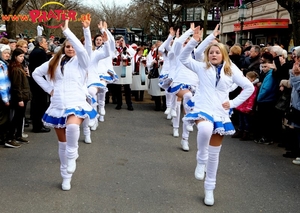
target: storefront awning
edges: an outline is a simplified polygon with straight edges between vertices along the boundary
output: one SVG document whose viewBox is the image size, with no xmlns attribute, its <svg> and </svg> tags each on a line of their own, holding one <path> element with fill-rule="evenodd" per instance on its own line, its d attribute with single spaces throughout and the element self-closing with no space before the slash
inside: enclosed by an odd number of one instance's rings
<svg viewBox="0 0 300 213">
<path fill-rule="evenodd" d="M 245 21 L 243 26 L 243 30 L 247 30 L 262 29 L 267 29 L 284 28 L 288 28 L 289 23 L 289 19 L 256 19 L 258 20 Z M 235 23 L 234 26 L 234 32 L 239 31 L 241 30 L 240 23 Z"/>
</svg>

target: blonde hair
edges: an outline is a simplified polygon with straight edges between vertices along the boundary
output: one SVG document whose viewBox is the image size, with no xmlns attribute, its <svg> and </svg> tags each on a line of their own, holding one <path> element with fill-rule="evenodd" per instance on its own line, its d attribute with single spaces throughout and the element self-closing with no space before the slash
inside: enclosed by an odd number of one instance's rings
<svg viewBox="0 0 300 213">
<path fill-rule="evenodd" d="M 230 53 L 233 55 L 241 55 L 242 51 L 241 47 L 236 45 L 232 46 L 230 49 Z"/>
<path fill-rule="evenodd" d="M 206 49 L 204 55 L 204 61 L 206 64 L 207 69 L 211 67 L 211 63 L 209 61 L 209 57 L 208 57 L 210 49 L 214 46 L 219 48 L 221 52 L 222 56 L 222 60 L 224 64 L 225 61 L 224 69 L 224 73 L 229 76 L 233 75 L 232 74 L 231 67 L 231 63 L 226 47 L 221 43 L 216 43 L 209 45 Z"/>
<path fill-rule="evenodd" d="M 246 77 L 247 77 L 251 79 L 255 79 L 259 77 L 257 72 L 253 71 L 249 71 L 248 73 L 247 71 Z"/>
<path fill-rule="evenodd" d="M 21 39 L 17 41 L 16 46 L 17 47 L 22 47 L 24 45 L 28 45 L 28 42 L 26 40 L 22 39 Z"/>
</svg>

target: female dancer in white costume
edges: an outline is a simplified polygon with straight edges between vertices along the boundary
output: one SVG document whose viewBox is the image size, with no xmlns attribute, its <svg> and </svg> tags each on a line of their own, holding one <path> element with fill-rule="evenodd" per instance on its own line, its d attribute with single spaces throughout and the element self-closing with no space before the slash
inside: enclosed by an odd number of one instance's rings
<svg viewBox="0 0 300 213">
<path fill-rule="evenodd" d="M 176 96 L 176 95 L 168 93 L 167 89 L 169 88 L 171 83 L 172 83 L 172 78 L 170 78 L 169 74 L 171 65 L 170 64 L 170 60 L 168 54 L 171 50 L 171 43 L 173 40 L 174 35 L 175 37 L 175 32 L 172 27 L 171 27 L 169 31 L 170 32 L 168 38 L 162 43 L 158 49 L 158 50 L 162 55 L 164 61 L 161 72 L 159 78 L 159 86 L 164 89 L 165 89 L 166 97 L 166 106 L 167 108 L 164 114 L 166 114 L 168 119 L 171 119 L 171 108 L 174 101 L 174 99 Z"/>
<path fill-rule="evenodd" d="M 248 99 L 254 90 L 253 85 L 243 74 L 230 60 L 226 49 L 224 45 L 220 43 L 208 45 L 219 33 L 218 24 L 213 33 L 200 43 L 201 48 L 206 47 L 204 62 L 200 62 L 195 60 L 189 56 L 202 37 L 202 32 L 199 27 L 195 28 L 193 37 L 179 56 L 179 60 L 188 68 L 196 73 L 199 77 L 199 82 L 195 94 L 192 99 L 195 103 L 193 112 L 187 114 L 183 119 L 189 121 L 194 121 L 198 127 L 197 140 L 197 166 L 195 170 L 195 178 L 199 180 L 203 180 L 205 175 L 205 166 L 206 168 L 206 175 L 204 184 L 205 192 L 204 204 L 208 205 L 214 205 L 214 197 L 213 190 L 215 189 L 217 172 L 221 147 L 222 142 L 224 135 L 232 135 L 235 131 L 230 119 L 229 114 L 230 108 L 235 108 Z M 243 88 L 242 92 L 233 100 L 229 100 L 229 93 L 234 83 Z"/>
<path fill-rule="evenodd" d="M 186 107 L 186 103 L 191 99 L 198 83 L 199 82 L 198 77 L 195 73 L 183 65 L 178 59 L 178 57 L 185 47 L 189 40 L 189 36 L 193 33 L 194 23 L 191 23 L 191 29 L 188 30 L 177 39 L 173 43 L 171 52 L 170 52 L 169 56 L 171 60 L 176 60 L 176 65 L 175 74 L 173 78 L 173 81 L 171 85 L 168 89 L 168 92 L 172 94 L 176 94 L 177 97 L 179 97 L 176 104 L 173 104 L 172 111 L 175 110 L 177 115 L 173 120 L 173 135 L 174 137 L 177 129 L 178 133 L 180 114 L 181 99 L 183 99 L 183 103 L 186 114 L 190 112 L 190 108 Z M 187 122 L 183 122 L 183 128 L 181 144 L 183 151 L 189 151 L 189 145 L 188 141 L 189 135 L 189 131 L 192 131 L 192 126 Z M 189 58 L 192 58 L 191 54 Z"/>
<path fill-rule="evenodd" d="M 91 42 L 91 34 L 85 36 L 85 46 L 90 56 L 93 61 L 90 65 L 88 69 L 89 69 L 89 74 L 87 83 L 88 89 L 89 94 L 96 100 L 98 104 L 98 113 L 100 114 L 99 120 L 103 122 L 104 120 L 104 115 L 106 114 L 105 107 L 105 95 L 108 90 L 107 85 L 109 83 L 113 83 L 117 81 L 118 77 L 113 69 L 112 60 L 114 56 L 115 46 L 115 42 L 114 38 L 107 28 L 107 23 L 100 21 L 98 27 L 101 33 L 100 35 L 95 36 L 94 40 L 94 44 L 95 50 L 99 50 L 99 49 L 104 47 L 103 42 L 103 37 L 104 31 L 108 37 L 108 41 L 106 45 L 108 45 L 109 57 L 103 58 L 99 58 L 97 55 L 98 51 L 93 51 L 91 44 L 86 41 Z M 91 143 L 90 137 L 86 136 L 85 143 Z M 98 125 L 97 121 L 94 126 L 90 129 L 95 131 Z M 94 60 L 97 57 L 98 61 Z M 97 108 L 94 104 L 95 109 Z"/>
<path fill-rule="evenodd" d="M 86 85 L 87 71 L 90 61 L 88 53 L 77 37 L 72 33 L 68 27 L 69 20 L 66 20 L 64 26 L 61 27 L 63 33 L 67 38 L 58 52 L 53 58 L 36 68 L 32 75 L 34 79 L 45 91 L 51 95 L 51 102 L 43 117 L 44 125 L 54 127 L 59 141 L 58 143 L 59 147 L 58 151 L 60 160 L 60 169 L 63 180 L 62 185 L 63 190 L 71 190 L 71 179 L 76 167 L 76 160 L 78 157 L 78 141 L 80 133 L 80 125 L 84 119 L 94 119 L 98 113 L 93 108 L 86 100 Z M 89 31 L 85 20 L 83 23 L 84 31 Z M 46 75 L 46 79 L 42 77 Z M 103 54 L 109 54 L 104 52 Z"/>
</svg>

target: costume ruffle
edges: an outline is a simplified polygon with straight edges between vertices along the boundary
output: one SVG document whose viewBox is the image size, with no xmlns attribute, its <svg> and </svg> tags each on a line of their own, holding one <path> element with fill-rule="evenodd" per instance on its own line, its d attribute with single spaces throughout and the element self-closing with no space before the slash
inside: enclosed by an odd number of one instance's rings
<svg viewBox="0 0 300 213">
<path fill-rule="evenodd" d="M 78 107 L 66 109 L 60 109 L 54 108 L 50 106 L 45 113 L 42 119 L 43 122 L 45 126 L 47 126 L 57 128 L 62 128 L 66 127 L 66 121 L 68 116 L 70 115 L 74 115 L 77 117 L 85 119 L 88 118 L 91 120 L 96 118 L 97 114 L 97 111 L 95 110 L 89 105 L 90 106 L 89 108 L 91 109 L 83 109 L 82 107 Z"/>
<path fill-rule="evenodd" d="M 114 83 L 118 81 L 119 79 L 118 75 L 113 71 L 111 70 L 106 71 L 112 75 L 100 74 L 99 76 L 100 80 L 103 80 L 107 82 L 108 83 Z"/>
<path fill-rule="evenodd" d="M 190 111 L 194 109 L 195 103 L 194 101 L 190 100 L 188 100 L 188 101 L 185 105 L 184 107 L 187 109 L 191 110 Z"/>
<path fill-rule="evenodd" d="M 191 91 L 194 94 L 196 87 L 191 85 L 185 84 L 177 84 L 177 85 L 175 84 L 172 88 L 172 86 L 167 89 L 169 90 L 166 90 L 170 93 L 174 93 L 177 94 L 179 90 L 186 90 L 186 89 Z"/>
<path fill-rule="evenodd" d="M 107 86 L 101 83 L 93 83 L 89 85 L 88 84 L 88 88 L 92 86 L 92 87 L 96 87 L 100 89 L 100 92 L 107 92 L 108 90 Z"/>
<path fill-rule="evenodd" d="M 185 115 L 182 120 L 185 122 L 186 121 L 190 122 L 202 119 L 206 120 L 212 123 L 213 123 L 214 127 L 213 130 L 213 134 L 228 135 L 232 135 L 235 133 L 235 129 L 229 117 L 228 118 L 224 117 L 219 117 L 217 116 L 215 117 L 204 112 L 200 111 L 198 112 L 192 112 Z"/>
<path fill-rule="evenodd" d="M 173 79 L 168 77 L 168 74 L 164 74 L 166 75 L 160 75 L 159 78 L 159 85 L 158 83 L 159 87 L 160 87 L 166 90 L 169 88 L 173 80 Z"/>
</svg>

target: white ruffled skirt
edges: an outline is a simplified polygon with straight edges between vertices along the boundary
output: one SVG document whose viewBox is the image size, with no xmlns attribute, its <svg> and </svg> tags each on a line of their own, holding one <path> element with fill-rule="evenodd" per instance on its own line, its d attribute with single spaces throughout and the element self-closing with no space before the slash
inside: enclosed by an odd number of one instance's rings
<svg viewBox="0 0 300 213">
<path fill-rule="evenodd" d="M 211 122 L 214 124 L 213 133 L 213 134 L 226 135 L 232 135 L 235 133 L 235 129 L 229 117 L 223 117 L 210 115 L 204 112 L 200 111 L 196 112 L 191 112 L 185 115 L 182 120 L 190 123 L 194 123 L 197 120 L 203 119 Z"/>
<path fill-rule="evenodd" d="M 73 108 L 59 109 L 54 107 L 50 105 L 48 109 L 46 111 L 42 119 L 43 122 L 45 126 L 47 126 L 55 128 L 65 128 L 66 126 L 67 117 L 70 115 L 75 115 L 75 116 L 80 118 L 92 120 L 96 119 L 97 113 L 97 112 L 91 105 L 86 102 L 87 103 L 82 106 L 78 106 Z"/>
</svg>

